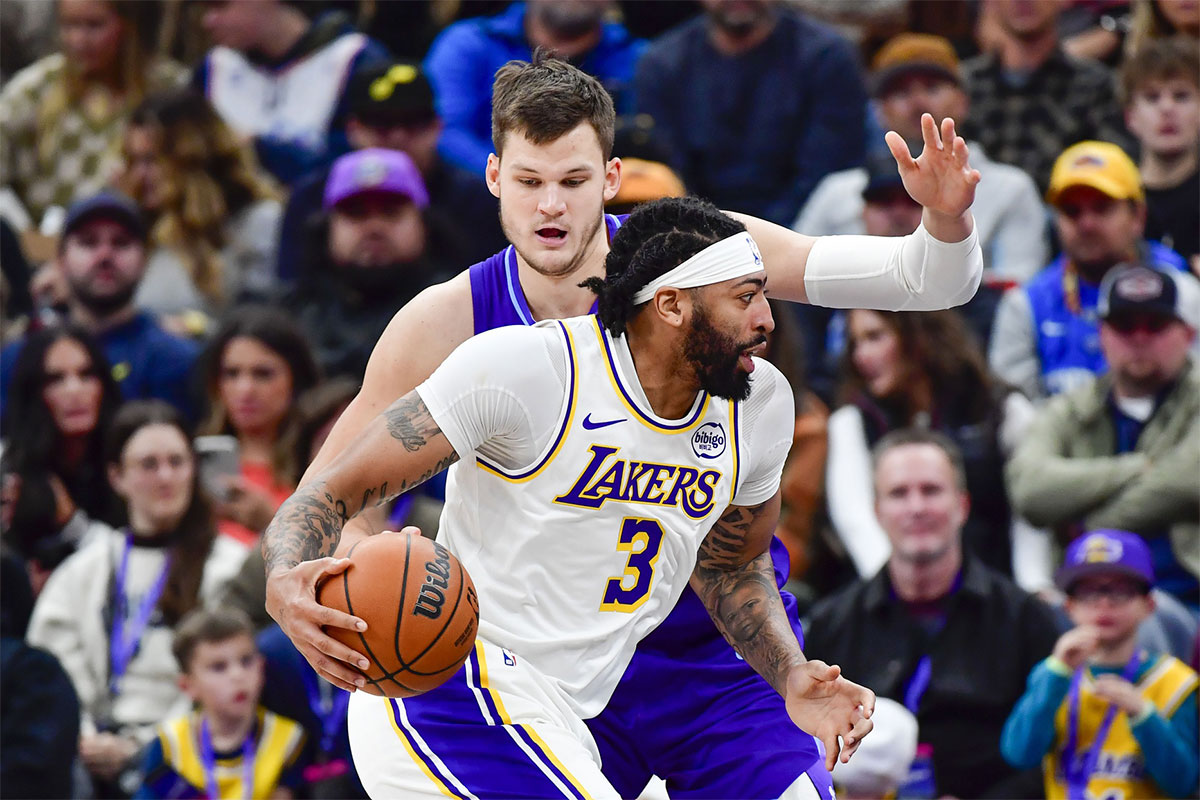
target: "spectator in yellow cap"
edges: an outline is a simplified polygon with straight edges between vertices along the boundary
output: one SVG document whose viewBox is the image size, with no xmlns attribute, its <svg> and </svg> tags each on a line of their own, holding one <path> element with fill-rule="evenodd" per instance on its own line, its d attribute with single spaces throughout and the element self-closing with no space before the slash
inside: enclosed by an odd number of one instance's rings
<svg viewBox="0 0 1200 800">
<path fill-rule="evenodd" d="M 1141 263 L 1162 269 L 1187 270 L 1183 258 L 1163 245 L 1144 240 L 1146 216 L 1145 194 L 1137 168 L 1121 148 L 1108 142 L 1084 141 L 1067 148 L 1054 163 L 1046 198 L 1053 209 L 1055 227 L 1064 252 L 1023 287 L 1007 292 L 998 309 L 988 355 L 993 371 L 1034 398 L 1065 392 L 1106 371 L 1106 361 L 1101 351 L 1096 312 L 1100 283 L 1112 268 L 1123 263 Z"/>
</svg>

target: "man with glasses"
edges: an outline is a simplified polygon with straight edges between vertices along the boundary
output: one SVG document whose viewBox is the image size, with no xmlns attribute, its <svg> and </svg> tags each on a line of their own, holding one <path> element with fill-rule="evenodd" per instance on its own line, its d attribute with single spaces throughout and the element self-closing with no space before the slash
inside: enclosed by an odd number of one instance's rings
<svg viewBox="0 0 1200 800">
<path fill-rule="evenodd" d="M 1068 147 L 1055 162 L 1046 199 L 1053 208 L 1056 233 L 1062 247 L 1062 254 L 1021 288 L 1009 291 L 998 304 L 988 357 L 993 369 L 1002 378 L 1035 399 L 1073 389 L 1106 370 L 1099 344 L 1095 311 L 1101 282 L 1106 274 L 1117 264 L 1140 261 L 1162 268 L 1187 270 L 1183 258 L 1162 245 L 1145 241 L 1146 207 L 1144 189 L 1136 166 L 1118 146 L 1106 142 L 1088 141 Z"/>
<path fill-rule="evenodd" d="M 1159 587 L 1183 601 L 1195 614 L 1200 607 L 1200 526 L 1197 522 L 1200 492 L 1200 379 L 1189 356 L 1199 322 L 1200 285 L 1188 274 L 1138 264 L 1110 271 L 1099 290 L 1100 346 L 1110 371 L 1077 389 L 1052 399 L 1033 423 L 1008 466 L 1007 477 L 1014 508 L 1036 526 L 1055 526 L 1067 539 L 1083 530 L 1111 527 L 1131 531 L 1147 538 Z"/>
</svg>

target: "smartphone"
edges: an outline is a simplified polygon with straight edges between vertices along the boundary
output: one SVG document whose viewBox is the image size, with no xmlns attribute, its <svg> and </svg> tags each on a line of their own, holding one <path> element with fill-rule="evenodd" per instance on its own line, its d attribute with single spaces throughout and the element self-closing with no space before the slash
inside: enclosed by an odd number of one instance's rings
<svg viewBox="0 0 1200 800">
<path fill-rule="evenodd" d="M 219 502 L 226 502 L 228 498 L 230 480 L 240 475 L 240 447 L 236 437 L 228 435 L 207 435 L 195 437 L 194 444 L 199 462 L 201 483 L 209 494 Z"/>
</svg>

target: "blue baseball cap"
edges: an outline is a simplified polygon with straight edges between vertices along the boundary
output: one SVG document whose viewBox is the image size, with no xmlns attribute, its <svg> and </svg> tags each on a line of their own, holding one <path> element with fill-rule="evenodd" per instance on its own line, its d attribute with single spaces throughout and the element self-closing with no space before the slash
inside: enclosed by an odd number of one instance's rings
<svg viewBox="0 0 1200 800">
<path fill-rule="evenodd" d="M 1096 574 L 1123 574 L 1144 583 L 1148 590 L 1155 582 L 1150 551 L 1144 540 L 1135 533 L 1118 530 L 1098 530 L 1084 534 L 1073 541 L 1067 548 L 1063 563 L 1055 577 L 1055 584 L 1066 593 L 1079 579 Z"/>
</svg>

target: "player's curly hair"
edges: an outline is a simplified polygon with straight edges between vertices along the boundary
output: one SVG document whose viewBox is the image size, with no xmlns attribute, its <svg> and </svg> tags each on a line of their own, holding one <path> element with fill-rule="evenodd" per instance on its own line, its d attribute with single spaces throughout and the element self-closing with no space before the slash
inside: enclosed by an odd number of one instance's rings
<svg viewBox="0 0 1200 800">
<path fill-rule="evenodd" d="M 635 209 L 613 238 L 605 264 L 606 278 L 591 277 L 580 284 L 598 295 L 598 315 L 602 324 L 614 335 L 623 335 L 627 324 L 646 303 L 635 305 L 632 297 L 646 285 L 712 244 L 746 230 L 742 223 L 725 214 L 709 202 L 692 197 L 653 200 Z"/>
</svg>

